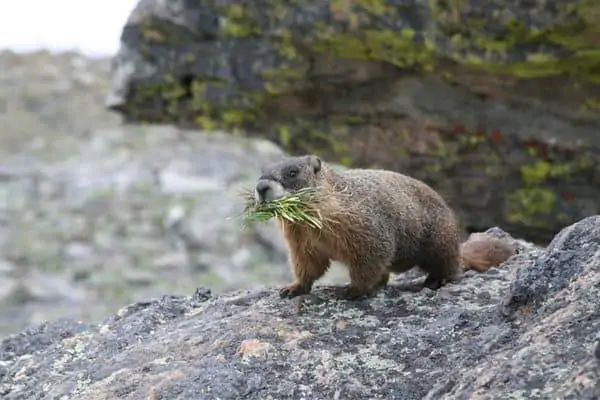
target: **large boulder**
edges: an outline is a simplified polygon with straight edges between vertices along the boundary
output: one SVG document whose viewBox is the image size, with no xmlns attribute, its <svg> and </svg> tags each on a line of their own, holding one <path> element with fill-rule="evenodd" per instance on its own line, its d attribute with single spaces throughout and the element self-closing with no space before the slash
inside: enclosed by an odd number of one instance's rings
<svg viewBox="0 0 600 400">
<path fill-rule="evenodd" d="M 600 145 L 598 105 L 600 101 L 599 0 L 585 0 L 522 2 L 497 1 L 297 0 L 293 1 L 173 0 L 140 0 L 123 29 L 120 49 L 114 60 L 113 83 L 107 105 L 131 121 L 168 122 L 234 131 L 270 138 L 292 153 L 314 152 L 351 166 L 377 166 L 405 172 L 429 182 L 447 197 L 469 229 L 480 230 L 496 225 L 534 240 L 547 241 L 563 226 L 599 211 L 600 173 L 597 151 Z"/>
<path fill-rule="evenodd" d="M 600 216 L 592 216 L 562 230 L 545 250 L 516 240 L 518 252 L 502 266 L 480 273 L 467 272 L 462 280 L 434 291 L 411 292 L 410 283 L 397 281 L 373 297 L 357 301 L 340 300 L 335 287 L 318 285 L 312 294 L 292 300 L 280 299 L 274 288 L 260 288 L 216 295 L 200 288 L 190 297 L 167 296 L 133 304 L 95 325 L 60 319 L 10 336 L 0 343 L 0 394 L 5 400 L 36 399 L 196 399 L 200 400 L 221 399 L 451 399 L 552 398 L 590 400 L 600 397 L 600 372 L 598 343 L 600 322 Z M 496 228 L 491 234 L 510 237 Z"/>
</svg>

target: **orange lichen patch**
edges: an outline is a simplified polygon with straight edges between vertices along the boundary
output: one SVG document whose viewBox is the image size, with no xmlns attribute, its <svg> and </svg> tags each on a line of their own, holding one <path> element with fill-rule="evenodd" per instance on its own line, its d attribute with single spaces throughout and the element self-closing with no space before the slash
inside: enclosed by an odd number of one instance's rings
<svg viewBox="0 0 600 400">
<path fill-rule="evenodd" d="M 287 331 L 289 332 L 284 332 L 283 335 L 284 340 L 289 341 L 297 341 L 315 336 L 310 332 L 308 331 Z"/>
<path fill-rule="evenodd" d="M 257 339 L 248 339 L 241 342 L 238 352 L 242 357 L 244 359 L 255 357 L 261 357 L 265 355 L 272 347 L 271 343 L 262 342 Z"/>
<path fill-rule="evenodd" d="M 597 381 L 589 376 L 584 374 L 585 375 L 581 375 L 574 377 L 573 382 L 577 384 L 581 388 L 585 388 L 587 389 L 595 387 L 597 383 Z"/>
<path fill-rule="evenodd" d="M 315 336 L 311 332 L 307 331 L 303 331 L 291 330 L 280 329 L 278 332 L 278 336 L 285 342 L 283 346 L 287 348 L 290 348 L 298 345 L 298 343 L 305 339 Z"/>
<path fill-rule="evenodd" d="M 17 382 L 28 376 L 26 372 L 27 370 L 27 366 L 25 366 L 18 371 L 17 371 L 13 377 L 13 381 L 16 382 Z"/>
<path fill-rule="evenodd" d="M 157 399 L 156 394 L 156 390 L 153 386 L 149 391 L 147 398 L 147 400 L 155 400 Z"/>
<path fill-rule="evenodd" d="M 76 343 L 79 339 L 77 336 L 73 336 L 71 337 L 65 338 L 61 340 L 61 343 L 65 346 L 71 346 Z"/>
<path fill-rule="evenodd" d="M 333 325 L 334 330 L 345 330 L 348 324 L 346 320 L 342 319 L 339 319 L 335 321 Z"/>
<path fill-rule="evenodd" d="M 299 342 L 305 339 L 310 338 L 314 336 L 314 334 L 308 331 L 299 331 L 287 326 L 279 327 L 276 332 L 278 337 L 283 340 L 284 344 L 283 345 L 284 348 L 291 348 L 297 346 Z"/>
<path fill-rule="evenodd" d="M 519 310 L 520 312 L 524 314 L 528 314 L 532 312 L 533 308 L 531 304 L 527 304 L 525 305 L 520 307 Z"/>
</svg>

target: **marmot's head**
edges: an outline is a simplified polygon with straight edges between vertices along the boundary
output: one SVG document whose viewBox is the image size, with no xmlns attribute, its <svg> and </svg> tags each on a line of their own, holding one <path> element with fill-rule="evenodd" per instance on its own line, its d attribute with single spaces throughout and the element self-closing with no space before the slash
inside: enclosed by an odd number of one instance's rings
<svg viewBox="0 0 600 400">
<path fill-rule="evenodd" d="M 256 200 L 260 202 L 277 199 L 285 196 L 303 188 L 312 187 L 316 186 L 322 166 L 322 161 L 319 157 L 312 155 L 306 155 L 297 157 L 288 157 L 281 161 L 275 162 L 263 167 L 261 175 L 255 187 L 255 194 Z"/>
</svg>

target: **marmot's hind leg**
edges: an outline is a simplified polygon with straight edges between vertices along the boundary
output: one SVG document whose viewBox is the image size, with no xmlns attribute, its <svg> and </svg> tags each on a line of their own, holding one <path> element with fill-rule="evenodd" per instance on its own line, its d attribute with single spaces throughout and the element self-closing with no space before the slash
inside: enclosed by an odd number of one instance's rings
<svg viewBox="0 0 600 400">
<path fill-rule="evenodd" d="M 432 290 L 437 290 L 449 282 L 457 278 L 460 274 L 460 264 L 457 252 L 456 253 L 448 248 L 449 251 L 440 251 L 427 253 L 419 264 L 419 268 L 428 274 L 423 285 Z"/>
<path fill-rule="evenodd" d="M 349 266 L 350 283 L 345 290 L 345 296 L 350 299 L 355 299 L 373 294 L 387 285 L 390 275 L 388 271 L 384 268 L 364 263 L 354 264 Z"/>
<path fill-rule="evenodd" d="M 450 281 L 459 277 L 461 270 L 460 257 L 459 236 L 455 221 L 451 215 L 447 215 L 446 218 L 437 218 L 435 222 L 434 230 L 430 232 L 425 242 L 421 253 L 419 265 L 420 269 L 429 274 L 424 283 L 424 287 L 436 290 Z"/>
</svg>

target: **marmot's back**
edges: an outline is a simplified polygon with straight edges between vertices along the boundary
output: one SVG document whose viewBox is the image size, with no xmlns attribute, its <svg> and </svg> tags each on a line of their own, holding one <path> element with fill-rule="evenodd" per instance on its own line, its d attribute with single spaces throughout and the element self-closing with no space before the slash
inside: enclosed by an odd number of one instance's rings
<svg viewBox="0 0 600 400">
<path fill-rule="evenodd" d="M 381 219 L 380 223 L 386 223 L 391 230 L 399 229 L 405 232 L 409 232 L 412 237 L 418 236 L 425 229 L 432 226 L 432 220 L 444 217 L 453 219 L 454 215 L 441 196 L 426 184 L 416 179 L 393 171 L 370 169 L 350 169 L 337 174 L 336 181 L 340 182 L 335 188 L 340 194 L 341 203 L 353 211 L 359 206 L 362 212 L 358 215 L 363 215 L 368 219 Z"/>
</svg>

